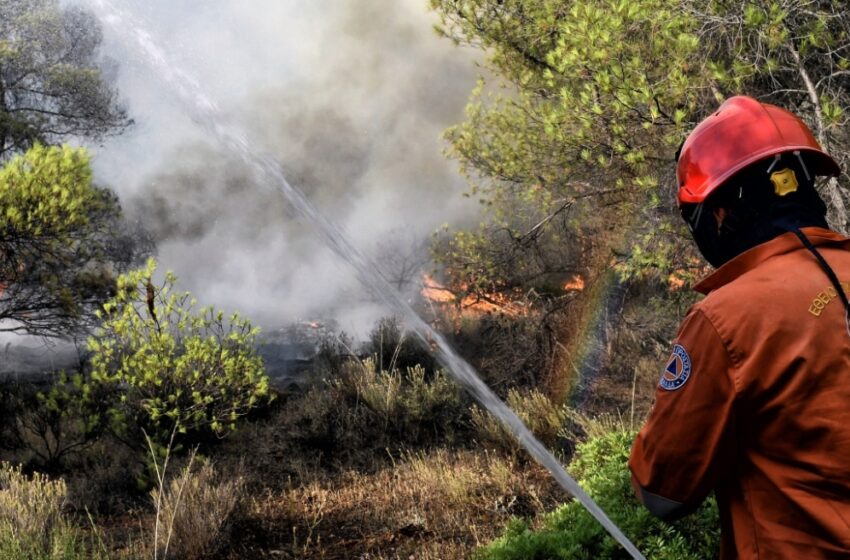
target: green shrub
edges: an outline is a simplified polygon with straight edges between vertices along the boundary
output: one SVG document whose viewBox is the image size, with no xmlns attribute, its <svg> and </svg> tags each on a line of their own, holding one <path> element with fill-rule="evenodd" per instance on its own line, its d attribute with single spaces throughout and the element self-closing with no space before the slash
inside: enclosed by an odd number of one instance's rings
<svg viewBox="0 0 850 560">
<path fill-rule="evenodd" d="M 103 306 L 101 327 L 97 335 L 89 339 L 88 348 L 92 354 L 90 368 L 85 375 L 76 375 L 55 387 L 45 398 L 49 407 L 78 413 L 84 418 L 87 431 L 94 432 L 106 428 L 124 440 L 142 444 L 142 430 L 159 446 L 167 445 L 173 432 L 182 440 L 223 436 L 232 431 L 238 418 L 269 401 L 269 382 L 254 343 L 257 330 L 235 313 L 225 320 L 223 313 L 210 307 L 198 309 L 190 294 L 172 291 L 176 280 L 169 272 L 160 286 L 153 285 L 155 263 L 151 259 L 145 268 L 118 277 L 118 294 Z"/>
<path fill-rule="evenodd" d="M 694 560 L 716 558 L 719 552 L 719 523 L 714 499 L 710 498 L 699 510 L 682 521 L 670 524 L 657 520 L 636 500 L 631 485 L 627 463 L 634 433 L 621 431 L 588 440 L 577 447 L 577 453 L 569 468 L 577 480 L 647 558 L 670 560 Z M 533 531 L 527 522 L 518 519 L 513 522 L 504 536 L 479 552 L 481 560 L 589 559 L 629 558 L 629 556 L 584 509 L 579 503 L 573 500 L 545 516 L 539 529 Z"/>
<path fill-rule="evenodd" d="M 0 308 L 0 321 L 16 321 L 15 330 L 24 330 L 31 334 L 53 336 L 84 332 L 91 320 L 93 311 L 114 292 L 114 271 L 122 271 L 133 257 L 112 248 L 121 240 L 120 223 L 121 209 L 114 194 L 93 185 L 89 157 L 86 150 L 68 147 L 49 147 L 36 144 L 26 152 L 0 166 L 0 277 L 3 304 Z M 0 112 L 0 121 L 9 117 L 4 105 Z M 8 121 L 3 121 L 2 135 L 7 139 Z M 10 3 L 2 3 L 2 11 L 9 10 Z M 9 28 L 3 27 L 4 39 Z M 5 60 L 7 50 L 0 55 Z"/>
</svg>

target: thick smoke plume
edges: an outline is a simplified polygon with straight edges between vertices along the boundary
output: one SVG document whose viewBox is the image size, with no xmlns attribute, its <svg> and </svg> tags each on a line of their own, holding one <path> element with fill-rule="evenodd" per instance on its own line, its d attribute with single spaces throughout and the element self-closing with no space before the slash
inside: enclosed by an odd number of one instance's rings
<svg viewBox="0 0 850 560">
<path fill-rule="evenodd" d="M 411 272 L 427 261 L 427 239 L 443 223 L 458 223 L 473 217 L 477 209 L 460 196 L 465 187 L 454 165 L 442 157 L 441 131 L 459 119 L 476 71 L 470 54 L 435 36 L 423 0 L 258 0 L 236 3 L 218 0 L 201 4 L 185 1 L 136 4 L 132 6 L 165 45 L 171 46 L 175 61 L 193 71 L 234 121 L 245 127 L 258 145 L 281 159 L 292 183 L 301 186 L 328 216 L 344 226 L 357 245 L 375 255 L 393 282 L 413 292 Z M 123 137 L 96 150 L 96 172 L 101 181 L 117 189 L 130 213 L 145 223 L 158 239 L 160 262 L 203 302 L 242 312 L 263 326 L 274 327 L 300 319 L 336 319 L 342 328 L 363 334 L 382 311 L 356 283 L 349 270 L 314 238 L 310 226 L 295 219 L 279 194 L 257 190 L 249 172 L 200 136 L 198 129 L 182 114 L 179 106 L 117 37 L 108 35 L 106 49 L 119 65 L 118 86 L 137 125 Z"/>
</svg>

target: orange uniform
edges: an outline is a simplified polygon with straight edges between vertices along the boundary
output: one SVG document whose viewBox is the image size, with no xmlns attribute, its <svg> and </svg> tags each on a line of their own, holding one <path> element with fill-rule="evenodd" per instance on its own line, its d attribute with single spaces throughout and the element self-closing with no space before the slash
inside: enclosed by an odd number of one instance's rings
<svg viewBox="0 0 850 560">
<path fill-rule="evenodd" d="M 633 482 L 643 502 L 662 517 L 682 515 L 700 503 L 714 489 L 720 509 L 722 541 L 721 558 L 797 559 L 850 558 L 850 338 L 844 305 L 817 261 L 791 232 L 755 247 L 726 263 L 695 288 L 708 296 L 690 309 L 674 344 L 674 350 L 662 376 L 651 415 L 635 441 L 630 461 Z M 850 240 L 823 228 L 803 228 L 805 234 L 834 270 L 846 292 L 850 294 Z"/>
</svg>

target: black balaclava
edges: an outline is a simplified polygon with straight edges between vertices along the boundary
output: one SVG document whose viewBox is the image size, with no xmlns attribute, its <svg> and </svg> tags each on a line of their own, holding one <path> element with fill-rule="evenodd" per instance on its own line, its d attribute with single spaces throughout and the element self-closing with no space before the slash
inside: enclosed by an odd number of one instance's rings
<svg viewBox="0 0 850 560">
<path fill-rule="evenodd" d="M 682 206 L 682 214 L 689 226 L 699 250 L 710 264 L 717 268 L 749 249 L 787 232 L 810 226 L 827 227 L 825 216 L 826 207 L 814 188 L 814 177 L 803 159 L 795 153 L 785 153 L 778 157 L 773 156 L 749 166 L 728 180 L 702 204 Z M 716 209 L 725 209 L 725 216 L 719 226 L 714 214 Z M 786 191 L 796 181 L 797 187 L 781 196 L 778 192 Z"/>
</svg>

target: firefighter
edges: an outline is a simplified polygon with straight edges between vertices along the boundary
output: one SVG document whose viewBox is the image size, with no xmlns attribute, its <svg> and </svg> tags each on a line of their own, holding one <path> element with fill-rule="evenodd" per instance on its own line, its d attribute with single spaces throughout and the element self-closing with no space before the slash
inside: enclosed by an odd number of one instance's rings
<svg viewBox="0 0 850 560">
<path fill-rule="evenodd" d="M 706 296 L 687 312 L 663 369 L 652 412 L 634 444 L 629 464 L 637 496 L 653 514 L 670 521 L 691 513 L 712 490 L 718 501 L 721 525 L 721 558 L 804 559 L 850 558 L 850 308 L 850 240 L 828 229 L 825 206 L 814 188 L 815 176 L 838 176 L 839 165 L 820 147 L 809 129 L 794 113 L 741 96 L 729 99 L 690 134 L 680 150 L 677 167 L 679 207 L 701 253 L 717 269 L 694 288 Z"/>
</svg>

